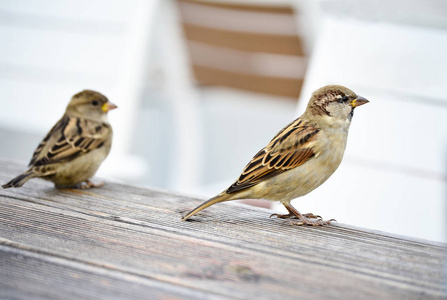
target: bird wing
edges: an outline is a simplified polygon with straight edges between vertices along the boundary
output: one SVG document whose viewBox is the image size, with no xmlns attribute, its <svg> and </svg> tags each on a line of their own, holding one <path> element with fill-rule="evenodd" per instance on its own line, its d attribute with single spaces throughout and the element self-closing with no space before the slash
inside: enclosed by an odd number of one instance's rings
<svg viewBox="0 0 447 300">
<path fill-rule="evenodd" d="M 111 131 L 110 126 L 106 124 L 64 115 L 64 116 L 50 131 L 36 149 L 30 162 L 29 166 L 40 166 L 69 160 L 103 146 Z"/>
<path fill-rule="evenodd" d="M 315 143 L 319 130 L 310 125 L 305 123 L 300 119 L 296 119 L 282 130 L 272 139 L 268 145 L 256 154 L 244 169 L 238 180 L 227 189 L 226 193 L 233 193 L 253 186 L 267 179 L 294 168 L 300 166 L 313 157 L 317 155 L 315 148 Z"/>
</svg>

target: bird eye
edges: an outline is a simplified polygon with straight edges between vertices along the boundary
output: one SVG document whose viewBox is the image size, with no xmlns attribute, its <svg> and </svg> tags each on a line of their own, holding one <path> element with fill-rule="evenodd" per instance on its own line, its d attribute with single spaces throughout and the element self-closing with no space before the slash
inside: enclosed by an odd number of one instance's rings
<svg viewBox="0 0 447 300">
<path fill-rule="evenodd" d="M 348 96 L 344 96 L 340 98 L 339 97 L 337 101 L 339 102 L 337 103 L 341 103 L 346 102 L 350 99 L 349 98 Z"/>
<path fill-rule="evenodd" d="M 94 100 L 90 103 L 94 106 L 96 106 L 100 103 L 98 101 Z"/>
</svg>

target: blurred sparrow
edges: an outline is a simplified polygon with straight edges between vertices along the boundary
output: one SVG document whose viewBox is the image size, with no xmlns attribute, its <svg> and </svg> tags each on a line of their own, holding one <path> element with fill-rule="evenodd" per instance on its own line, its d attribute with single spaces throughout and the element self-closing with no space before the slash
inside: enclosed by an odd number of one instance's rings
<svg viewBox="0 0 447 300">
<path fill-rule="evenodd" d="M 304 114 L 281 130 L 270 142 L 267 146 L 257 153 L 244 169 L 238 180 L 223 192 L 203 203 L 185 215 L 182 219 L 186 220 L 203 209 L 220 202 L 239 199 L 266 199 L 281 202 L 290 213 L 284 215 L 276 214 L 270 215 L 280 218 L 298 218 L 291 224 L 301 225 L 305 224 L 316 226 L 330 224 L 331 220 L 324 220 L 319 216 L 311 214 L 302 214 L 291 205 L 290 200 L 305 195 L 321 185 L 333 174 L 341 162 L 346 147 L 348 132 L 355 107 L 365 104 L 369 101 L 357 95 L 346 87 L 335 85 L 329 85 L 316 90 L 312 95 Z"/>
<path fill-rule="evenodd" d="M 64 115 L 50 131 L 36 149 L 30 162 L 28 170 L 2 186 L 3 188 L 20 187 L 31 178 L 37 177 L 52 181 L 57 188 L 66 188 L 77 187 L 81 188 L 100 187 L 105 183 L 94 184 L 89 180 L 95 173 L 110 151 L 112 140 L 112 129 L 107 118 L 107 112 L 118 107 L 109 101 L 105 96 L 97 92 L 89 90 L 85 90 L 73 96 L 67 107 Z"/>
</svg>

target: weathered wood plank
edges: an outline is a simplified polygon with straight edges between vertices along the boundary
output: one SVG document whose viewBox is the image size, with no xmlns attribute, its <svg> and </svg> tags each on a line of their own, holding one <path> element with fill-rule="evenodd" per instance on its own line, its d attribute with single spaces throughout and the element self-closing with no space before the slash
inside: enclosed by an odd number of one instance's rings
<svg viewBox="0 0 447 300">
<path fill-rule="evenodd" d="M 180 222 L 180 213 L 203 201 L 178 195 L 108 182 L 104 188 L 85 191 L 73 190 L 56 190 L 48 183 L 34 179 L 21 189 L 0 190 L 0 246 L 42 255 L 40 260 L 49 270 L 53 258 L 123 275 L 123 287 L 128 276 L 180 287 L 175 294 L 160 288 L 154 290 L 173 296 L 184 297 L 182 288 L 192 291 L 190 297 L 196 298 L 205 293 L 212 297 L 309 298 L 324 296 L 336 298 L 396 299 L 443 298 L 447 296 L 442 268 L 446 258 L 446 245 L 363 230 L 340 224 L 321 228 L 290 226 L 281 220 L 268 219 L 269 212 L 225 203 L 213 206 L 191 222 Z M 5 181 L 22 170 L 16 165 L 0 160 L 0 181 Z M 58 274 L 48 274 L 48 283 Z M 22 281 L 31 280 L 26 275 Z M 26 272 L 26 264 L 20 272 Z"/>
<path fill-rule="evenodd" d="M 148 299 L 149 295 L 153 299 L 159 298 L 168 299 L 179 299 L 191 297 L 195 299 L 224 299 L 219 296 L 192 290 L 187 288 L 121 272 L 62 258 L 44 253 L 37 253 L 28 248 L 23 248 L 19 245 L 6 243 L 4 239 L 0 248 L 0 265 L 2 269 L 0 273 L 0 299 Z"/>
</svg>

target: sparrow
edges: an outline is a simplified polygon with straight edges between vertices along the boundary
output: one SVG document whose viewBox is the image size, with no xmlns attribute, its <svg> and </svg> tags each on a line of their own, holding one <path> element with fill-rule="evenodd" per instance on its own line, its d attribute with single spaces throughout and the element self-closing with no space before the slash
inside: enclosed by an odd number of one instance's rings
<svg viewBox="0 0 447 300">
<path fill-rule="evenodd" d="M 315 226 L 326 225 L 335 220 L 324 220 L 319 216 L 311 213 L 302 214 L 290 204 L 291 200 L 306 195 L 324 183 L 335 171 L 341 163 L 347 142 L 348 132 L 355 108 L 369 102 L 349 89 L 339 85 L 327 85 L 313 92 L 305 113 L 278 132 L 269 144 L 257 153 L 245 167 L 237 180 L 227 189 L 184 215 L 182 220 L 186 220 L 200 211 L 212 205 L 220 202 L 241 199 L 264 199 L 282 202 L 289 214 L 273 214 L 269 217 L 275 216 L 279 218 L 295 218 L 299 220 L 290 222 L 297 225 L 310 225 Z"/>
<path fill-rule="evenodd" d="M 103 182 L 95 184 L 89 180 L 95 173 L 110 151 L 113 133 L 107 117 L 108 112 L 118 107 L 109 101 L 105 96 L 98 92 L 90 90 L 85 90 L 74 95 L 71 99 L 62 118 L 57 122 L 38 146 L 33 155 L 26 172 L 16 177 L 2 186 L 3 188 L 20 187 L 30 179 L 36 177 L 51 181 L 55 184 L 56 188 L 87 188 L 103 186 Z"/>
</svg>

